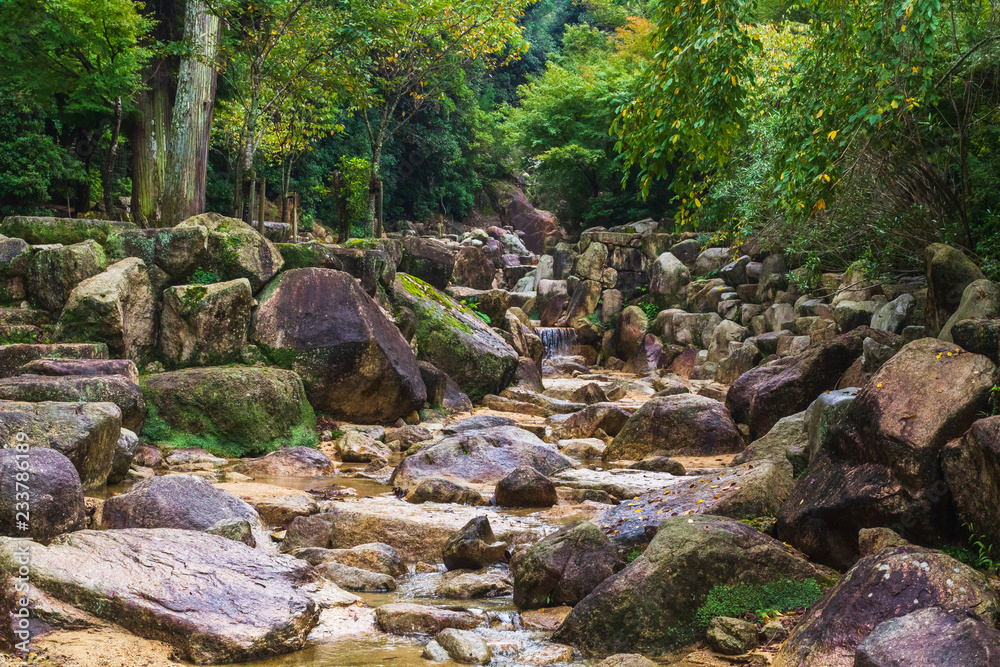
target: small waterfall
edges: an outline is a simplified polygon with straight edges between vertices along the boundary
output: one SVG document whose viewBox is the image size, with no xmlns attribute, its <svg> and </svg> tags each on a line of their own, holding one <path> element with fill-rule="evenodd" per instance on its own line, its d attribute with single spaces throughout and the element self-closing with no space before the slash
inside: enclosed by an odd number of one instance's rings
<svg viewBox="0 0 1000 667">
<path fill-rule="evenodd" d="M 538 327 L 536 330 L 543 343 L 545 352 L 545 359 L 568 354 L 570 347 L 578 344 L 577 332 L 574 328 L 558 327 Z"/>
</svg>

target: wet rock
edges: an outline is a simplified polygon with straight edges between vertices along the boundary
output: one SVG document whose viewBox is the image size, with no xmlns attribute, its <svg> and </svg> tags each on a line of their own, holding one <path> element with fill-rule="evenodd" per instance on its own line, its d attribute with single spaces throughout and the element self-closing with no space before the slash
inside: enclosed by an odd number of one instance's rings
<svg viewBox="0 0 1000 667">
<path fill-rule="evenodd" d="M 407 603 L 391 603 L 377 607 L 375 611 L 379 626 L 385 632 L 398 635 L 413 634 L 435 634 L 447 628 L 470 630 L 480 625 L 484 621 L 481 617 L 467 611 L 462 611 L 436 606 L 430 606 Z"/>
<path fill-rule="evenodd" d="M 32 304 L 53 314 L 58 313 L 64 308 L 73 289 L 83 281 L 103 272 L 107 265 L 106 255 L 100 245 L 91 239 L 67 246 L 48 246 L 35 250 L 28 261 L 26 284 L 28 296 Z"/>
<path fill-rule="evenodd" d="M 106 482 L 110 485 L 116 484 L 124 480 L 128 473 L 133 461 L 134 455 L 138 446 L 138 436 L 132 431 L 122 427 L 116 446 L 111 471 Z"/>
<path fill-rule="evenodd" d="M 294 550 L 291 555 L 306 561 L 313 565 L 319 565 L 323 563 L 334 562 L 393 577 L 404 576 L 407 572 L 407 568 L 399 553 L 389 545 L 380 543 L 361 544 L 349 549 L 329 549 L 309 547 Z"/>
<path fill-rule="evenodd" d="M 140 364 L 149 358 L 155 344 L 155 298 L 142 259 L 129 258 L 109 266 L 107 270 L 84 280 L 70 293 L 57 325 L 55 334 L 58 339 L 69 342 L 84 341 L 106 343 L 111 354 L 118 357 L 126 357 Z"/>
<path fill-rule="evenodd" d="M 261 296 L 259 306 L 254 316 L 252 340 L 279 365 L 296 370 L 301 376 L 312 405 L 335 418 L 362 423 L 388 422 L 408 415 L 423 405 L 428 396 L 414 354 L 397 329 L 349 274 L 326 269 L 308 268 L 289 271 L 280 275 Z M 370 400 L 377 395 L 381 400 Z"/>
<path fill-rule="evenodd" d="M 141 435 L 151 441 L 184 448 L 201 447 L 217 455 L 231 456 L 260 455 L 282 447 L 316 445 L 317 439 L 314 414 L 299 376 L 292 371 L 270 368 L 227 366 L 223 367 L 194 368 L 145 376 L 141 384 L 150 410 Z"/>
<path fill-rule="evenodd" d="M 395 291 L 395 306 L 410 308 L 416 315 L 416 329 L 415 338 L 420 359 L 431 363 L 456 381 L 463 392 L 475 401 L 488 394 L 497 394 L 511 382 L 518 363 L 518 354 L 497 333 L 472 311 L 426 283 L 406 274 L 397 274 Z"/>
<path fill-rule="evenodd" d="M 492 659 L 492 651 L 485 641 L 476 634 L 469 631 L 450 628 L 442 631 L 437 635 L 436 640 L 439 645 L 446 650 L 452 660 L 461 664 L 475 664 L 482 665 L 489 664 Z"/>
<path fill-rule="evenodd" d="M 63 402 L 67 403 L 92 402 L 112 403 L 118 406 L 121 412 L 122 426 L 129 429 L 138 431 L 141 427 L 146 414 L 146 402 L 138 385 L 127 377 L 119 375 L 87 376 L 66 376 L 20 375 L 12 378 L 0 379 L 0 400 L 31 402 Z"/>
<path fill-rule="evenodd" d="M 270 555 L 222 537 L 189 531 L 132 529 L 128 530 L 84 531 L 69 534 L 46 546 L 30 544 L 33 586 L 90 614 L 119 625 L 138 636 L 168 642 L 186 660 L 199 664 L 239 662 L 299 650 L 318 620 L 320 609 L 315 600 L 315 575 L 309 565 L 286 556 Z M 0 539 L 0 560 L 8 572 L 21 542 Z"/>
<path fill-rule="evenodd" d="M 610 436 L 615 436 L 620 432 L 631 416 L 629 412 L 614 403 L 598 403 L 589 406 L 571 416 L 559 426 L 559 438 L 564 439 L 571 439 L 592 438 L 597 431 L 602 431 Z"/>
<path fill-rule="evenodd" d="M 440 581 L 435 590 L 435 596 L 447 599 L 458 599 L 462 600 L 503 597 L 511 595 L 513 588 L 512 580 L 507 574 L 497 569 L 487 569 L 480 572 L 471 572 L 460 570 L 450 572 L 440 575 Z"/>
<path fill-rule="evenodd" d="M 969 284 L 985 277 L 978 267 L 958 249 L 942 244 L 931 244 L 925 250 L 925 262 L 928 287 L 927 298 L 927 313 L 928 335 L 935 336 L 941 331 L 950 317 L 959 307 L 964 291 Z"/>
<path fill-rule="evenodd" d="M 758 633 L 756 625 L 741 619 L 722 617 L 716 617 L 710 621 L 706 634 L 707 642 L 711 649 L 724 655 L 741 655 L 758 647 L 757 637 Z"/>
<path fill-rule="evenodd" d="M 502 507 L 520 507 L 539 508 L 550 507 L 556 504 L 558 500 L 554 484 L 547 477 L 531 467 L 518 467 L 497 483 L 494 496 L 496 505 Z"/>
<path fill-rule="evenodd" d="M 448 570 L 457 570 L 461 569 L 478 570 L 493 564 L 508 561 L 511 555 L 507 543 L 497 540 L 486 516 L 481 516 L 472 520 L 450 538 L 445 544 L 442 550 L 444 564 Z"/>
<path fill-rule="evenodd" d="M 188 475 L 179 474 L 151 478 L 135 484 L 125 493 L 110 498 L 104 503 L 103 516 L 105 526 L 110 529 L 143 528 L 170 528 L 194 531 L 207 531 L 217 524 L 235 519 L 246 521 L 252 528 L 248 546 L 269 544 L 266 529 L 257 512 L 248 504 L 231 493 L 216 488 L 204 480 Z"/>
<path fill-rule="evenodd" d="M 0 441 L 9 446 L 15 445 L 17 432 L 26 433 L 29 447 L 52 448 L 67 457 L 79 473 L 84 490 L 91 490 L 104 485 L 111 471 L 121 428 L 121 411 L 113 403 L 72 403 L 50 402 L 31 403 L 7 401 L 0 401 Z"/>
<path fill-rule="evenodd" d="M 83 529 L 86 525 L 86 512 L 82 487 L 78 473 L 69 460 L 55 449 L 32 448 L 24 452 L 11 448 L 0 450 L 0 535 L 21 538 L 27 538 L 40 542 L 46 542 L 61 534 Z M 26 514 L 30 517 L 25 526 L 18 526 L 17 513 L 24 510 L 23 488 L 30 488 Z M 19 479 L 18 475 L 26 472 L 27 476 Z"/>
<path fill-rule="evenodd" d="M 526 550 L 515 555 L 511 562 L 511 569 L 514 579 L 514 602 L 520 609 L 533 609 L 559 604 L 574 605 L 584 598 L 600 583 L 625 566 L 617 550 L 609 541 L 601 529 L 589 522 L 580 522 L 560 529 Z"/>
<path fill-rule="evenodd" d="M 392 454 L 391 449 L 377 441 L 358 433 L 349 432 L 336 441 L 335 448 L 343 462 L 368 462 L 380 460 L 388 460 Z"/>
<path fill-rule="evenodd" d="M 488 484 L 497 483 L 518 467 L 529 466 L 546 475 L 574 465 L 572 460 L 560 454 L 531 433 L 515 426 L 501 426 L 482 430 L 469 431 L 446 438 L 437 443 L 424 448 L 416 455 L 404 459 L 394 472 L 391 481 L 393 485 L 403 488 L 414 486 L 426 478 L 436 478 L 444 475 L 455 481 Z"/>
<path fill-rule="evenodd" d="M 358 592 L 385 592 L 397 590 L 397 583 L 393 577 L 346 565 L 333 561 L 328 561 L 316 566 L 316 571 L 323 577 L 332 581 L 343 589 Z"/>
<path fill-rule="evenodd" d="M 792 633 L 772 663 L 776 667 L 850 667 L 855 664 L 855 650 L 881 623 L 930 607 L 972 611 L 991 624 L 996 623 L 998 597 L 984 575 L 940 552 L 907 545 L 861 559 L 810 611 Z"/>
<path fill-rule="evenodd" d="M 288 447 L 277 451 L 260 458 L 241 462 L 232 469 L 236 472 L 253 477 L 314 477 L 332 474 L 335 470 L 334 463 L 323 453 L 309 447 Z"/>
<path fill-rule="evenodd" d="M 173 366 L 210 366 L 236 362 L 241 359 L 246 345 L 252 310 L 255 303 L 249 281 L 242 279 L 208 285 L 187 285 L 169 288 L 163 293 L 159 344 L 166 363 Z"/>
<path fill-rule="evenodd" d="M 407 502 L 418 504 L 427 502 L 446 503 L 451 503 L 474 506 L 489 505 L 488 501 L 476 490 L 457 484 L 448 480 L 438 478 L 422 479 L 406 497 Z"/>
<path fill-rule="evenodd" d="M 967 611 L 947 611 L 935 606 L 882 622 L 858 647 L 853 663 L 854 667 L 891 667 L 905 665 L 915 667 L 935 667 L 939 665 L 962 665 L 966 667 L 992 667 L 1000 663 L 997 649 L 1000 645 L 1000 632 Z"/>
<path fill-rule="evenodd" d="M 209 233 L 207 244 L 207 267 L 226 280 L 245 278 L 249 281 L 253 291 L 257 292 L 283 268 L 284 261 L 276 246 L 252 227 L 242 221 L 215 213 L 204 213 L 185 220 L 177 225 L 178 229 L 205 227 Z"/>
<path fill-rule="evenodd" d="M 604 581 L 577 605 L 553 637 L 557 641 L 572 644 L 586 655 L 605 655 L 623 651 L 662 652 L 691 641 L 695 633 L 695 613 L 713 587 L 737 584 L 762 584 L 783 580 L 801 581 L 810 579 L 829 580 L 831 573 L 813 565 L 778 542 L 737 521 L 711 516 L 689 516 L 666 519 L 645 552 L 623 570 Z"/>
<path fill-rule="evenodd" d="M 705 397 L 689 394 L 651 399 L 631 417 L 605 452 L 603 458 L 607 460 L 639 460 L 656 451 L 663 451 L 671 455 L 698 455 L 733 454 L 743 450 L 745 446 L 742 436 L 722 403 Z"/>
</svg>

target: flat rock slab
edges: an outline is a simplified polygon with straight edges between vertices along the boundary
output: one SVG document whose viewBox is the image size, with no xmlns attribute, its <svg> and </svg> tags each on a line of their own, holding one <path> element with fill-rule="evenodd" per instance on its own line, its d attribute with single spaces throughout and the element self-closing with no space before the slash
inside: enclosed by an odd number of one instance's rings
<svg viewBox="0 0 1000 667">
<path fill-rule="evenodd" d="M 667 473 L 643 471 L 631 469 L 596 470 L 587 468 L 578 468 L 561 471 L 552 475 L 551 479 L 557 487 L 602 491 L 619 500 L 630 499 L 649 493 L 671 488 L 684 481 L 686 477 L 678 477 Z"/>
<path fill-rule="evenodd" d="M 174 529 L 132 529 L 108 531 L 81 531 L 61 537 L 48 546 L 0 538 L 0 563 L 10 572 L 16 552 L 27 543 L 30 548 L 32 581 L 39 589 L 96 616 L 114 622 L 140 636 L 170 643 L 188 660 L 198 664 L 237 662 L 298 650 L 318 621 L 320 610 L 313 595 L 317 586 L 313 570 L 305 563 L 287 556 L 267 554 L 219 536 Z"/>
</svg>

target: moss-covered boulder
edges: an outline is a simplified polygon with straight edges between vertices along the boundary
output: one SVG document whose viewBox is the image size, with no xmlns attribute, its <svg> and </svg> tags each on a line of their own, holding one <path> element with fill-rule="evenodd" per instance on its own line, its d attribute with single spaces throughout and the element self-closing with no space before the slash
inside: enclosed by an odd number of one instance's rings
<svg viewBox="0 0 1000 667">
<path fill-rule="evenodd" d="M 107 260 L 103 248 L 94 241 L 86 241 L 74 245 L 46 247 L 39 249 L 31 256 L 27 270 L 26 287 L 29 299 L 35 306 L 57 314 L 65 305 L 72 290 L 83 281 L 104 271 L 107 265 Z"/>
<path fill-rule="evenodd" d="M 205 227 L 196 225 L 186 227 L 124 230 L 111 235 L 105 244 L 105 250 L 110 261 L 117 261 L 130 257 L 137 257 L 143 260 L 147 268 L 151 273 L 151 280 L 156 284 L 164 284 L 182 280 L 193 274 L 205 261 L 208 239 L 208 231 Z"/>
<path fill-rule="evenodd" d="M 155 299 L 144 262 L 137 258 L 128 258 L 110 266 L 108 270 L 85 280 L 73 289 L 57 324 L 56 337 L 65 342 L 105 342 L 114 357 L 126 357 L 140 364 L 148 360 L 155 343 Z"/>
<path fill-rule="evenodd" d="M 164 292 L 160 323 L 160 349 L 166 362 L 175 366 L 205 366 L 231 363 L 239 360 L 246 345 L 254 301 L 250 283 L 246 278 L 208 285 L 186 285 L 169 288 Z"/>
<path fill-rule="evenodd" d="M 415 276 L 441 290 L 447 288 L 452 276 L 457 250 L 436 239 L 413 236 L 409 236 L 402 241 L 402 255 L 400 265 L 400 270 L 410 275 Z"/>
<path fill-rule="evenodd" d="M 455 380 L 463 391 L 474 401 L 482 399 L 486 394 L 497 394 L 510 384 L 517 367 L 518 354 L 478 315 L 420 279 L 402 273 L 397 275 L 394 296 L 396 308 L 407 307 L 416 315 L 416 339 L 418 359 L 430 362 Z"/>
<path fill-rule="evenodd" d="M 231 366 L 189 369 L 141 377 L 140 382 L 149 407 L 147 418 L 141 434 L 144 438 L 172 448 L 203 448 L 214 454 L 227 457 L 258 456 L 287 446 L 315 446 L 318 442 L 314 412 L 306 399 L 305 391 L 298 375 L 288 370 Z"/>
<path fill-rule="evenodd" d="M 586 655 L 605 655 L 624 652 L 660 653 L 696 640 L 710 619 L 699 613 L 702 606 L 713 601 L 721 611 L 728 611 L 726 604 L 719 604 L 719 589 L 740 584 L 754 589 L 746 592 L 767 599 L 770 586 L 784 581 L 829 584 L 835 579 L 834 573 L 810 562 L 781 543 L 738 521 L 712 516 L 673 517 L 664 521 L 646 551 L 620 572 L 606 579 L 576 606 L 554 635 L 556 641 L 572 644 Z M 736 613 L 716 613 L 712 616 L 733 615 L 786 605 L 774 604 Z"/>
<path fill-rule="evenodd" d="M 336 418 L 361 423 L 388 422 L 407 416 L 424 405 L 426 392 L 415 356 L 399 331 L 353 277 L 344 272 L 326 269 L 307 268 L 284 272 L 259 296 L 260 304 L 254 316 L 252 339 L 276 365 L 296 370 L 303 378 L 311 403 L 315 408 Z"/>
<path fill-rule="evenodd" d="M 972 282 L 986 278 L 981 270 L 960 249 L 937 243 L 928 246 L 925 250 L 925 263 L 928 286 L 927 299 L 927 325 L 929 334 L 935 336 L 942 330 L 950 317 L 959 308 L 965 288 Z"/>
<path fill-rule="evenodd" d="M 82 376 L 51 376 L 31 374 L 23 374 L 15 377 L 0 379 L 0 400 L 35 402 L 51 401 L 60 402 L 102 402 L 113 403 L 118 406 L 121 412 L 121 423 L 124 428 L 132 430 L 139 430 L 146 413 L 146 405 L 139 386 L 130 378 L 120 375 Z"/>
<path fill-rule="evenodd" d="M 30 247 L 24 240 L 0 235 L 0 303 L 17 304 L 26 297 L 25 284 L 24 278 L 26 274 L 31 253 Z"/>
<path fill-rule="evenodd" d="M 204 227 L 209 231 L 205 264 L 205 269 L 212 271 L 221 278 L 228 280 L 240 278 L 248 279 L 253 290 L 257 291 L 282 269 L 284 261 L 275 244 L 257 232 L 254 228 L 240 220 L 226 217 L 216 213 L 204 213 L 188 219 L 178 224 L 177 228 Z"/>
<path fill-rule="evenodd" d="M 104 220 L 25 216 L 7 216 L 0 224 L 0 234 L 10 237 L 22 239 L 32 245 L 51 244 L 74 244 L 89 240 L 104 243 L 110 235 L 116 232 L 132 228 L 133 224 L 129 222 Z"/>
</svg>

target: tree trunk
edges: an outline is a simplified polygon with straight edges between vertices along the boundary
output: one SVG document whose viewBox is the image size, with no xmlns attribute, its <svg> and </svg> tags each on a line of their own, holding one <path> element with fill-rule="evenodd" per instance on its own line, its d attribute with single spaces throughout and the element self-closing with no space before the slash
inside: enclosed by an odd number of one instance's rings
<svg viewBox="0 0 1000 667">
<path fill-rule="evenodd" d="M 257 229 L 259 233 L 263 235 L 265 230 L 264 221 L 265 223 L 266 199 L 266 180 L 264 176 L 261 175 L 257 211 L 258 209 L 258 225 Z"/>
<path fill-rule="evenodd" d="M 160 218 L 160 199 L 162 192 L 164 171 L 168 149 L 168 132 L 171 116 L 172 79 L 168 62 L 163 60 L 153 64 L 145 77 L 149 82 L 149 88 L 140 93 L 137 101 L 138 113 L 129 130 L 132 153 L 132 195 L 131 206 L 133 221 L 141 227 L 156 227 Z"/>
<path fill-rule="evenodd" d="M 122 118 L 122 100 L 118 96 L 113 105 L 113 113 L 111 127 L 111 137 L 109 146 L 105 156 L 101 175 L 105 213 L 110 219 L 113 214 L 114 169 L 117 158 Z"/>
<path fill-rule="evenodd" d="M 203 0 L 188 0 L 185 11 L 184 38 L 193 48 L 193 53 L 182 61 L 178 75 L 177 95 L 175 100 L 164 181 L 163 219 L 166 224 L 173 225 L 193 215 L 204 212 L 205 206 L 208 154 L 217 78 L 213 64 L 217 54 L 220 36 L 220 20 L 209 13 Z"/>
<path fill-rule="evenodd" d="M 374 141 L 369 183 L 368 211 L 365 223 L 364 231 L 365 237 L 370 238 L 375 236 L 376 228 L 377 204 L 379 189 L 378 185 L 380 178 L 380 166 L 382 151 L 382 142 L 381 137 L 377 137 Z"/>
</svg>

